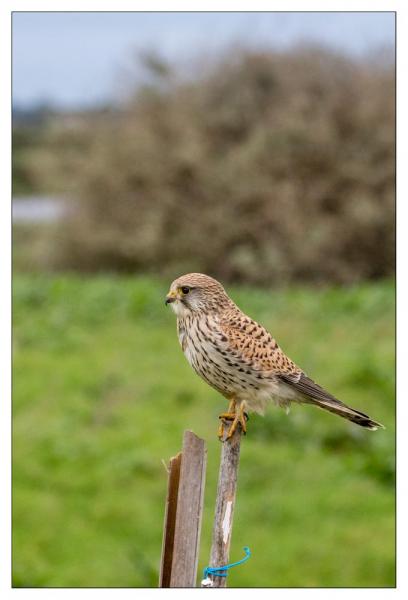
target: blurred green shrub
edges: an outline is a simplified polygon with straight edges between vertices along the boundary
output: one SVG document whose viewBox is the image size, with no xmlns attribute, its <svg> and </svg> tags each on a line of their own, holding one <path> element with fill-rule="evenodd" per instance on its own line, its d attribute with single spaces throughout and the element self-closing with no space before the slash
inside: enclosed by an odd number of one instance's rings
<svg viewBox="0 0 408 600">
<path fill-rule="evenodd" d="M 150 70 L 149 83 L 141 87 L 121 111 L 108 111 L 50 127 L 41 167 L 77 200 L 76 209 L 58 232 L 58 250 L 55 261 L 61 266 L 85 270 L 105 269 L 147 271 L 173 276 L 192 269 L 210 273 L 223 279 L 262 284 L 294 280 L 351 282 L 388 275 L 394 270 L 394 187 L 395 183 L 394 66 L 348 59 L 326 51 L 307 47 L 281 53 L 236 51 L 219 58 L 218 62 L 188 80 L 171 70 L 145 61 Z"/>
</svg>

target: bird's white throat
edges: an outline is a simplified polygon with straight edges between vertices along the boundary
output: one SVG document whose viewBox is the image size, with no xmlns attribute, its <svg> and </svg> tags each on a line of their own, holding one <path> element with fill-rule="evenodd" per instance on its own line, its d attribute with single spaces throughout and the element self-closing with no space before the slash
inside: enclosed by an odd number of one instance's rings
<svg viewBox="0 0 408 600">
<path fill-rule="evenodd" d="M 175 301 L 171 303 L 171 307 L 177 316 L 177 317 L 182 318 L 184 317 L 191 312 L 180 300 L 175 300 Z"/>
</svg>

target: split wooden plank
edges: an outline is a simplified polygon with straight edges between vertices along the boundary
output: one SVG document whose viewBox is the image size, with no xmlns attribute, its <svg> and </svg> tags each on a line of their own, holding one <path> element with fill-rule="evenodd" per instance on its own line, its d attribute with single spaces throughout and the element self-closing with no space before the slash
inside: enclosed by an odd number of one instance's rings
<svg viewBox="0 0 408 600">
<path fill-rule="evenodd" d="M 207 453 L 205 441 L 190 431 L 184 431 L 180 471 L 174 534 L 173 554 L 170 578 L 170 587 L 195 587 L 196 584 L 203 505 Z"/>
<path fill-rule="evenodd" d="M 164 588 L 170 588 L 172 562 L 173 558 L 174 540 L 175 525 L 176 519 L 181 460 L 182 455 L 180 451 L 176 456 L 171 458 L 168 468 L 168 487 L 166 500 L 163 533 L 160 575 L 159 580 L 159 587 Z"/>
</svg>

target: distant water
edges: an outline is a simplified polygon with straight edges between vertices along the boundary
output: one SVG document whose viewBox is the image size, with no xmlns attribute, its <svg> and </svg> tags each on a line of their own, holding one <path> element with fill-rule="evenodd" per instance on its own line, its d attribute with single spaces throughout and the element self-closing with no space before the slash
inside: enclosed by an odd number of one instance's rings
<svg viewBox="0 0 408 600">
<path fill-rule="evenodd" d="M 29 196 L 27 197 L 14 197 L 12 204 L 12 218 L 14 223 L 52 223 L 61 219 L 66 213 L 66 203 L 60 198 L 45 196 Z"/>
</svg>

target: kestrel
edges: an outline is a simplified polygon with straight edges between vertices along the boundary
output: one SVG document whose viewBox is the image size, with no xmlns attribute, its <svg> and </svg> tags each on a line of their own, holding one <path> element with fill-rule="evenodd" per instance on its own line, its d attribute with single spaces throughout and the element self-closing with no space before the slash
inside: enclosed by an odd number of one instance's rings
<svg viewBox="0 0 408 600">
<path fill-rule="evenodd" d="M 204 274 L 190 273 L 180 277 L 172 283 L 165 304 L 170 304 L 177 316 L 177 329 L 179 341 L 186 358 L 198 375 L 230 401 L 228 411 L 220 415 L 221 423 L 219 431 L 220 438 L 224 437 L 224 421 L 231 421 L 225 440 L 231 437 L 239 424 L 246 433 L 247 413 L 252 411 L 263 414 L 267 405 L 272 402 L 288 410 L 291 402 L 311 404 L 340 416 L 370 430 L 375 430 L 383 425 L 374 421 L 367 415 L 344 404 L 308 377 L 303 370 L 284 354 L 273 337 L 265 328 L 243 313 L 231 299 L 218 281 Z"/>
</svg>

